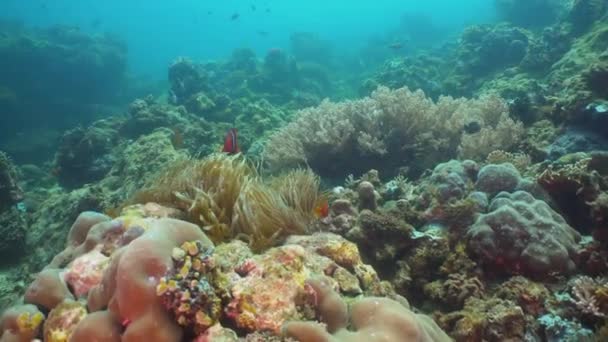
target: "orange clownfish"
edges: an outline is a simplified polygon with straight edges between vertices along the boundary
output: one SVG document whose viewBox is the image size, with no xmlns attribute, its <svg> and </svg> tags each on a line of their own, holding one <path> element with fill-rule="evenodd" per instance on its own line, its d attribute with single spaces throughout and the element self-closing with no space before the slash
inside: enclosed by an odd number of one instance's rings
<svg viewBox="0 0 608 342">
<path fill-rule="evenodd" d="M 322 196 L 317 202 L 316 206 L 313 210 L 314 214 L 317 218 L 324 218 L 328 216 L 329 214 L 329 206 L 328 199 L 324 196 Z"/>
<path fill-rule="evenodd" d="M 230 129 L 229 129 L 225 137 L 222 152 L 230 154 L 236 154 L 240 152 L 238 145 L 237 138 L 237 130 L 236 128 L 232 128 Z"/>
</svg>

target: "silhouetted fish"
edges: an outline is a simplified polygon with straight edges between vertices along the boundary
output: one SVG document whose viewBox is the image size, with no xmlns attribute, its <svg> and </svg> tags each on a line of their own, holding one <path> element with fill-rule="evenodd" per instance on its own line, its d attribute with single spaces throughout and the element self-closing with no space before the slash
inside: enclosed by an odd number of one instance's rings
<svg viewBox="0 0 608 342">
<path fill-rule="evenodd" d="M 481 130 L 481 126 L 479 122 L 475 121 L 471 121 L 471 122 L 466 123 L 463 128 L 466 134 L 473 134 L 478 132 Z"/>
<path fill-rule="evenodd" d="M 238 19 L 240 17 L 239 13 L 234 13 L 230 18 L 230 20 L 234 21 Z"/>
<path fill-rule="evenodd" d="M 254 11 L 256 11 L 256 6 L 252 4 L 251 6 L 251 10 Z"/>
<path fill-rule="evenodd" d="M 403 44 L 399 42 L 394 42 L 396 43 L 393 43 L 387 46 L 390 48 L 394 50 L 398 50 L 402 48 L 403 46 Z"/>
<path fill-rule="evenodd" d="M 261 36 L 267 36 L 268 34 L 268 32 L 264 31 L 257 31 L 257 33 Z"/>
</svg>

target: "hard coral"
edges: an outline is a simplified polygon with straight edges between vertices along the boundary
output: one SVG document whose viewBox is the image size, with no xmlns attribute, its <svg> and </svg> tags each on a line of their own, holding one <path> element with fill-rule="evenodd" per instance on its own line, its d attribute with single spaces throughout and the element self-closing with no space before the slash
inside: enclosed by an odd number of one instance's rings
<svg viewBox="0 0 608 342">
<path fill-rule="evenodd" d="M 500 286 L 495 294 L 498 298 L 507 299 L 516 303 L 523 309 L 526 314 L 537 316 L 545 311 L 545 300 L 550 297 L 550 292 L 543 284 L 534 282 L 520 276 L 516 276 L 511 278 Z"/>
<path fill-rule="evenodd" d="M 0 341 L 30 342 L 39 335 L 45 316 L 40 312 L 36 306 L 29 304 L 12 307 L 5 311 L 0 318 Z"/>
<path fill-rule="evenodd" d="M 222 293 L 221 282 L 221 276 L 216 267 L 212 257 L 213 249 L 198 241 L 191 241 L 182 243 L 180 248 L 174 247 L 172 257 L 175 263 L 175 273 L 161 278 L 156 288 L 157 295 L 161 296 L 163 304 L 168 311 L 172 312 L 178 324 L 192 330 L 197 335 L 202 333 L 217 322 L 221 313 L 221 297 L 227 295 Z"/>
<path fill-rule="evenodd" d="M 109 258 L 96 249 L 95 249 L 75 259 L 70 265 L 68 269 L 63 276 L 65 281 L 71 288 L 75 296 L 79 298 L 87 295 L 90 289 L 100 283 L 105 269 L 109 263 Z"/>
<path fill-rule="evenodd" d="M 491 203 L 487 214 L 482 214 L 468 230 L 467 234 L 468 248 L 485 267 L 491 270 L 512 274 L 522 274 L 539 278 L 547 277 L 553 274 L 566 274 L 574 271 L 577 244 L 580 239 L 580 234 L 567 224 L 565 220 L 544 202 L 535 199 L 528 193 L 520 191 L 511 194 L 503 193 L 496 196 Z"/>
<path fill-rule="evenodd" d="M 50 311 L 66 299 L 74 299 L 65 282 L 62 275 L 62 270 L 49 268 L 41 271 L 27 289 L 24 298 L 25 302 L 40 306 Z"/>
<path fill-rule="evenodd" d="M 424 286 L 424 290 L 425 294 L 433 299 L 438 301 L 447 306 L 453 308 L 462 308 L 462 306 L 466 300 L 472 297 L 481 298 L 485 295 L 485 286 L 481 280 L 475 276 L 469 277 L 464 274 L 450 274 L 447 280 L 443 281 L 434 281 Z"/>
<path fill-rule="evenodd" d="M 161 278 L 174 272 L 174 263 L 172 259 L 173 248 L 181 246 L 184 242 L 200 240 L 206 247 L 213 245 L 198 227 L 189 223 L 172 219 L 165 218 L 161 219 L 144 219 L 145 232 L 139 237 L 131 242 L 125 247 L 114 252 L 111 262 L 104 274 L 102 283 L 92 289 L 89 293 L 87 300 L 88 307 L 93 311 L 101 311 L 106 308 L 113 318 L 113 322 L 123 325 L 122 341 L 179 341 L 184 333 L 166 311 L 161 300 L 156 293 L 156 288 Z M 105 336 L 106 331 L 96 330 L 91 332 L 90 339 L 100 336 Z M 89 324 L 86 317 L 82 324 Z"/>
<path fill-rule="evenodd" d="M 227 308 L 227 316 L 233 320 L 238 327 L 251 332 L 258 330 L 270 330 L 277 333 L 285 320 L 298 318 L 298 312 L 296 307 L 297 299 L 304 291 L 304 281 L 307 276 L 308 269 L 304 265 L 306 254 L 303 247 L 295 245 L 288 245 L 270 250 L 260 258 L 255 259 L 255 266 L 243 277 L 235 281 L 232 287 L 232 299 Z"/>
<path fill-rule="evenodd" d="M 608 173 L 601 160 L 601 154 L 576 153 L 565 155 L 551 165 L 538 176 L 538 183 L 548 192 L 572 225 L 583 233 L 587 233 L 591 230 L 603 230 L 604 203 L 602 193 L 608 189 L 608 183 L 604 178 Z"/>
<path fill-rule="evenodd" d="M 322 280 L 312 280 L 308 282 L 314 291 L 316 300 L 315 305 L 318 317 L 325 325 L 314 322 L 290 322 L 284 325 L 283 330 L 284 335 L 302 342 L 344 341 L 450 341 L 449 337 L 427 316 L 413 313 L 408 307 L 389 299 L 372 297 L 360 299 L 352 304 L 349 311 L 346 305 L 327 283 Z M 355 331 L 346 330 L 348 323 Z"/>
<path fill-rule="evenodd" d="M 585 314 L 601 318 L 605 318 L 608 317 L 608 281 L 605 279 L 596 279 L 586 276 L 580 276 L 572 281 L 572 285 L 573 301 L 577 308 Z"/>
<path fill-rule="evenodd" d="M 525 319 L 524 314 L 521 308 L 511 301 L 492 298 L 493 299 L 485 299 L 471 298 L 466 303 L 464 309 L 444 315 L 440 315 L 438 323 L 452 337 L 457 341 L 476 341 L 481 340 L 510 341 L 519 341 L 524 340 L 525 328 Z"/>
<path fill-rule="evenodd" d="M 66 300 L 54 308 L 49 314 L 44 324 L 44 341 L 53 342 L 66 342 L 70 340 L 70 338 L 77 326 L 83 319 L 87 315 L 87 311 L 84 305 L 78 302 Z"/>
</svg>

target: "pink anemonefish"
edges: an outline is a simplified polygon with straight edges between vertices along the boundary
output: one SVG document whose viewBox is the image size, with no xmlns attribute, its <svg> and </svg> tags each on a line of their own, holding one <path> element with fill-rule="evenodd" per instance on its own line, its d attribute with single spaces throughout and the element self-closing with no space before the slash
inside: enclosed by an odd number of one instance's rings
<svg viewBox="0 0 608 342">
<path fill-rule="evenodd" d="M 222 152 L 230 154 L 236 154 L 240 152 L 238 145 L 237 136 L 237 129 L 235 128 L 230 128 L 226 134 L 223 147 Z"/>
</svg>

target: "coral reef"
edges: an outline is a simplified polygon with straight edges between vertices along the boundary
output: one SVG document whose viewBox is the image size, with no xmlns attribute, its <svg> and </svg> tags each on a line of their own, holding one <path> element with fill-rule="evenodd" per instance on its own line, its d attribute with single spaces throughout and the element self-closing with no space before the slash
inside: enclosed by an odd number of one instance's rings
<svg viewBox="0 0 608 342">
<path fill-rule="evenodd" d="M 317 33 L 293 32 L 289 49 L 274 47 L 258 56 L 249 48 L 237 48 L 226 59 L 195 61 L 179 56 L 168 69 L 168 88 L 130 97 L 125 78 L 125 45 L 109 36 L 89 36 L 69 27 L 30 29 L 0 21 L 0 52 L 4 52 L 0 93 L 1 125 L 4 129 L 0 159 L 0 309 L 0 340 L 5 341 L 312 341 L 436 340 L 479 341 L 604 341 L 608 335 L 608 82 L 606 2 L 598 0 L 495 0 L 498 21 L 465 27 L 458 38 L 418 13 L 404 13 L 399 27 L 369 39 L 360 52 L 337 48 Z M 237 128 L 241 154 L 219 153 L 226 130 Z M 73 85 L 64 81 L 67 73 L 75 75 Z M 419 312 L 432 313 L 439 325 Z M 42 155 L 55 150 L 54 160 Z M 58 79 L 51 88 L 47 77 Z"/>
<path fill-rule="evenodd" d="M 324 233 L 291 237 L 285 244 L 255 256 L 245 244 L 237 240 L 214 247 L 198 227 L 184 221 L 150 216 L 171 212 L 158 206 L 149 205 L 124 208 L 122 215 L 112 220 L 102 214 L 82 213 L 71 228 L 66 247 L 29 287 L 24 300 L 50 312 L 46 319 L 33 305 L 9 309 L 3 317 L 2 333 L 33 338 L 43 334 L 45 341 L 77 341 L 95 339 L 111 341 L 134 341 L 143 338 L 152 341 L 178 341 L 184 338 L 218 336 L 236 337 L 236 332 L 220 325 L 232 321 L 240 335 L 259 335 L 261 330 L 277 338 L 285 331 L 297 332 L 295 325 L 316 327 L 318 323 L 286 323 L 297 320 L 319 320 L 336 322 L 335 329 L 344 327 L 337 322 L 346 320 L 346 316 L 330 317 L 315 309 L 327 310 L 328 306 L 322 303 L 327 296 L 342 303 L 341 297 L 361 294 L 399 298 L 388 284 L 381 282 L 371 266 L 363 264 L 355 245 L 336 235 Z M 357 330 L 361 337 L 385 329 L 391 333 L 409 331 L 416 336 L 439 337 L 447 340 L 447 336 L 427 317 L 411 312 L 409 307 L 390 299 L 366 298 L 358 301 L 350 314 L 355 323 L 357 307 L 366 308 L 379 301 L 385 304 L 386 314 L 399 314 L 395 325 L 372 324 Z M 324 285 L 306 279 L 326 276 Z M 10 324 L 15 318 L 19 323 L 18 328 Z M 82 302 L 74 302 L 73 297 L 80 297 Z M 89 269 L 81 269 L 85 263 Z"/>
</svg>

